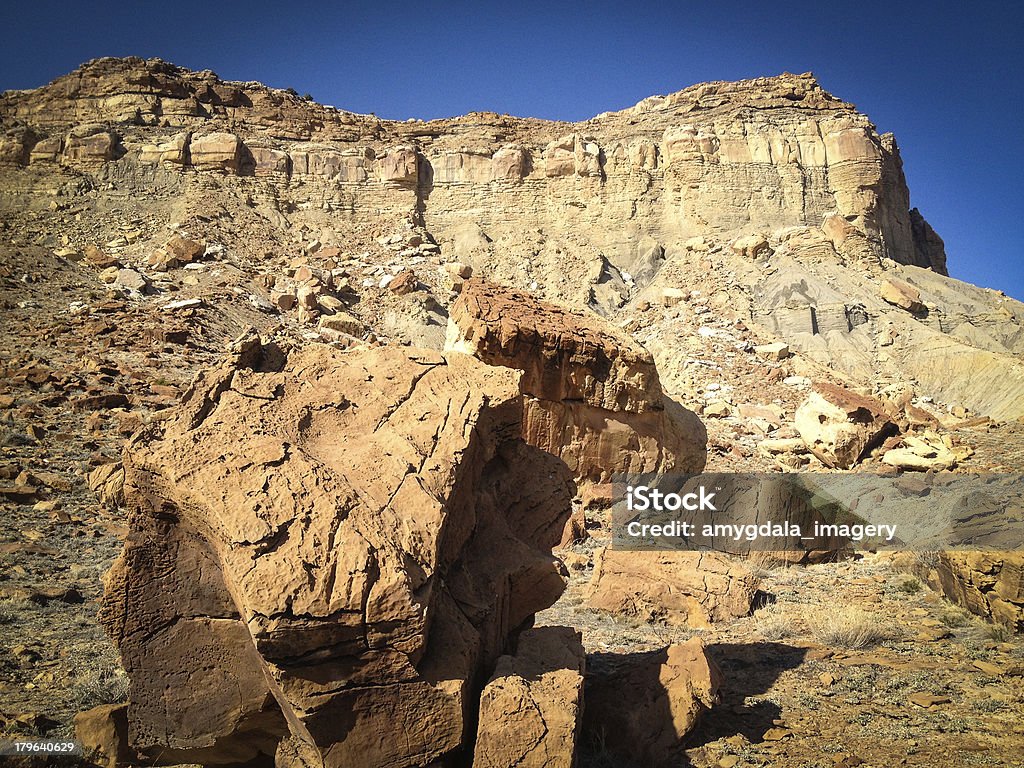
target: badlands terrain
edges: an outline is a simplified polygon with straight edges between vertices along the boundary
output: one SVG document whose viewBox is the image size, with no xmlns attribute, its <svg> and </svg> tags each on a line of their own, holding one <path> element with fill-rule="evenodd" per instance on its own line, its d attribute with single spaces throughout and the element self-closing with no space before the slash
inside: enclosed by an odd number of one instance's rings
<svg viewBox="0 0 1024 768">
<path fill-rule="evenodd" d="M 87 765 L 334 766 L 1020 766 L 1024 735 L 1024 591 L 1021 552 L 629 552 L 610 547 L 610 480 L 620 472 L 870 473 L 890 478 L 908 497 L 927 498 L 951 478 L 1024 472 L 1024 304 L 954 279 L 941 238 L 912 205 L 895 138 L 805 74 L 703 84 L 574 124 L 482 113 L 428 122 L 357 115 L 254 82 L 228 82 L 153 59 L 97 59 L 44 87 L 0 95 L 0 437 L 0 738 L 79 738 Z"/>
</svg>

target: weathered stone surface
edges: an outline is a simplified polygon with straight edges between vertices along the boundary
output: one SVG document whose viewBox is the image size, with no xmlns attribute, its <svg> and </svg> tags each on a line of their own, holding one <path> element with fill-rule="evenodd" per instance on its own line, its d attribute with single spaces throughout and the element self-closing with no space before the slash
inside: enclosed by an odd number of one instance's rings
<svg viewBox="0 0 1024 768">
<path fill-rule="evenodd" d="M 189 146 L 190 160 L 192 166 L 200 170 L 215 171 L 213 170 L 237 173 L 240 164 L 242 144 L 238 136 L 232 133 L 222 132 L 216 132 L 193 137 Z"/>
<path fill-rule="evenodd" d="M 596 609 L 649 621 L 663 621 L 671 625 L 706 627 L 718 622 L 750 614 L 759 580 L 739 561 L 717 552 L 659 551 L 638 551 L 603 549 L 596 557 L 588 597 L 589 605 Z"/>
<path fill-rule="evenodd" d="M 37 142 L 32 148 L 29 157 L 30 164 L 40 162 L 55 162 L 63 151 L 64 144 L 63 137 L 54 137 L 44 138 Z"/>
<path fill-rule="evenodd" d="M 936 566 L 928 579 L 950 599 L 978 615 L 1006 626 L 1017 632 L 1024 632 L 1024 554 L 1017 552 L 974 552 L 957 550 L 938 553 Z"/>
<path fill-rule="evenodd" d="M 701 639 L 694 638 L 658 651 L 626 655 L 596 654 L 585 685 L 584 738 L 624 764 L 663 768 L 683 764 L 682 750 L 686 736 L 692 731 L 701 715 L 718 702 L 722 674 L 707 656 Z"/>
<path fill-rule="evenodd" d="M 564 466 L 521 440 L 520 374 L 468 358 L 386 348 L 340 352 L 318 348 L 284 355 L 250 337 L 240 342 L 236 362 L 199 377 L 161 431 L 138 434 L 123 455 L 131 526 L 124 552 L 109 574 L 101 619 L 115 640 L 130 678 L 129 731 L 131 744 L 144 754 L 178 762 L 231 763 L 274 754 L 282 740 L 331 766 L 426 765 L 463 745 L 474 679 L 501 654 L 508 636 L 561 594 L 564 571 L 545 543 L 568 517 L 572 477 Z M 403 739 L 381 738 L 399 729 Z"/>
<path fill-rule="evenodd" d="M 132 292 L 141 293 L 145 292 L 149 286 L 149 282 L 147 278 L 136 270 L 128 268 L 122 268 L 118 270 L 114 283 L 118 287 L 124 288 Z"/>
<path fill-rule="evenodd" d="M 731 248 L 736 254 L 749 259 L 755 259 L 763 256 L 767 256 L 771 255 L 772 250 L 766 237 L 761 234 L 754 234 L 741 237 L 737 239 L 732 243 Z"/>
<path fill-rule="evenodd" d="M 499 657 L 494 673 L 481 694 L 473 768 L 571 768 L 576 765 L 576 750 L 583 704 L 583 679 L 585 656 L 579 633 L 565 627 L 543 627 L 523 632 L 518 639 L 516 654 Z"/>
<path fill-rule="evenodd" d="M 188 159 L 189 144 L 191 136 L 190 132 L 182 132 L 174 136 L 167 141 L 156 144 L 145 145 L 140 149 L 139 158 L 142 163 L 163 163 L 170 167 L 180 167 L 185 165 Z"/>
<path fill-rule="evenodd" d="M 490 364 L 523 370 L 523 389 L 526 394 L 523 421 L 526 441 L 564 460 L 580 481 L 607 482 L 613 473 L 668 471 L 699 472 L 706 460 L 706 431 L 694 414 L 663 395 L 652 356 L 619 329 L 595 316 L 585 316 L 539 300 L 527 294 L 473 279 L 466 283 L 458 300 L 451 306 L 446 349 L 469 353 Z"/>
<path fill-rule="evenodd" d="M 86 755 L 94 762 L 105 768 L 126 768 L 134 763 L 134 758 L 128 745 L 128 731 L 127 708 L 125 704 L 107 704 L 79 713 L 74 720 L 76 738 L 82 745 Z"/>
<path fill-rule="evenodd" d="M 506 147 L 495 152 L 491 159 L 491 176 L 493 180 L 520 182 L 527 173 L 527 156 L 525 151 L 518 147 Z"/>
<path fill-rule="evenodd" d="M 377 172 L 380 179 L 385 181 L 408 184 L 415 184 L 418 180 L 418 154 L 412 147 L 400 147 L 390 151 L 382 157 L 377 159 Z"/>
<path fill-rule="evenodd" d="M 321 317 L 318 324 L 322 328 L 340 332 L 354 336 L 359 337 L 364 333 L 365 327 L 364 323 L 354 316 L 346 312 L 341 311 L 337 311 L 330 315 Z"/>
<path fill-rule="evenodd" d="M 114 158 L 119 142 L 119 136 L 101 125 L 92 125 L 81 127 L 71 132 L 65 139 L 63 157 L 66 162 L 74 163 L 93 164 L 105 162 Z"/>
<path fill-rule="evenodd" d="M 889 433 L 895 431 L 895 426 L 890 420 L 882 403 L 874 398 L 863 396 L 832 384 L 819 383 L 795 413 L 795 427 L 808 449 L 827 466 L 848 469 L 855 465 L 868 450 L 878 444 Z"/>
<path fill-rule="evenodd" d="M 121 461 L 100 465 L 90 472 L 87 479 L 88 487 L 95 493 L 102 503 L 111 507 L 124 506 L 124 490 L 125 474 Z"/>
<path fill-rule="evenodd" d="M 890 278 L 883 281 L 880 288 L 880 294 L 882 299 L 889 303 L 913 313 L 920 312 L 925 308 L 918 290 L 905 281 Z"/>
<path fill-rule="evenodd" d="M 38 141 L 36 134 L 31 129 L 21 126 L 7 131 L 0 136 L 0 164 L 23 166 L 29 164 L 31 151 Z"/>
<path fill-rule="evenodd" d="M 823 219 L 822 230 L 837 252 L 853 262 L 868 262 L 877 261 L 877 255 L 866 235 L 859 229 L 844 218 L 836 214 L 829 214 Z"/>
<path fill-rule="evenodd" d="M 388 290 L 397 295 L 404 295 L 415 291 L 419 285 L 419 281 L 416 275 L 412 270 L 407 269 L 398 273 L 388 284 Z"/>
<path fill-rule="evenodd" d="M 555 401 L 579 401 L 604 410 L 641 413 L 663 407 L 660 382 L 652 356 L 625 333 L 598 318 L 584 317 L 567 309 L 541 301 L 530 295 L 473 278 L 466 283 L 459 298 L 452 306 L 448 348 L 474 355 L 490 364 L 524 370 L 524 390 L 539 398 Z"/>
</svg>

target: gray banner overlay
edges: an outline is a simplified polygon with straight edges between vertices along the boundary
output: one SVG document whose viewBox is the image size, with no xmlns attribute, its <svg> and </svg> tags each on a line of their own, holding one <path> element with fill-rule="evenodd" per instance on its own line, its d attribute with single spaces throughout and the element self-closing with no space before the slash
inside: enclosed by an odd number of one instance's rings
<svg viewBox="0 0 1024 768">
<path fill-rule="evenodd" d="M 707 473 L 699 475 L 617 475 L 609 487 L 615 550 L 715 550 L 739 554 L 758 551 L 801 551 L 896 550 L 929 551 L 953 549 L 1012 551 L 1024 547 L 1024 476 L 1017 474 L 913 474 L 891 475 L 820 473 L 762 474 Z"/>
</svg>

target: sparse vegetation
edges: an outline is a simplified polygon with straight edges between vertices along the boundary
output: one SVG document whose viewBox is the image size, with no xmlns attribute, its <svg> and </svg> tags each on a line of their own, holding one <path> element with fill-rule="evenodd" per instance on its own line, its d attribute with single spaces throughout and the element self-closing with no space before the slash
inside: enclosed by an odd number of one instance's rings
<svg viewBox="0 0 1024 768">
<path fill-rule="evenodd" d="M 939 621 L 944 625 L 950 628 L 958 628 L 963 627 L 969 623 L 969 617 L 963 610 L 951 607 L 945 610 L 939 617 Z"/>
<path fill-rule="evenodd" d="M 912 595 L 921 591 L 924 588 L 918 578 L 912 577 L 907 577 L 896 586 L 897 590 L 908 595 Z"/>
<path fill-rule="evenodd" d="M 794 623 L 795 618 L 787 608 L 777 602 L 766 606 L 755 612 L 754 619 L 757 630 L 764 639 L 770 641 L 776 641 L 788 638 L 795 634 Z"/>
<path fill-rule="evenodd" d="M 814 637 L 825 645 L 856 649 L 869 647 L 891 638 L 893 633 L 889 628 L 883 625 L 875 615 L 855 606 L 821 609 L 815 615 L 807 616 L 807 623 Z"/>
<path fill-rule="evenodd" d="M 992 624 L 987 629 L 987 634 L 990 639 L 996 642 L 1008 642 L 1012 639 L 1013 634 L 1009 628 L 1001 624 Z"/>
<path fill-rule="evenodd" d="M 128 678 L 124 671 L 116 664 L 110 662 L 106 662 L 97 666 L 87 669 L 73 687 L 72 696 L 78 708 L 82 710 L 105 704 L 119 703 L 127 700 L 128 694 Z"/>
</svg>

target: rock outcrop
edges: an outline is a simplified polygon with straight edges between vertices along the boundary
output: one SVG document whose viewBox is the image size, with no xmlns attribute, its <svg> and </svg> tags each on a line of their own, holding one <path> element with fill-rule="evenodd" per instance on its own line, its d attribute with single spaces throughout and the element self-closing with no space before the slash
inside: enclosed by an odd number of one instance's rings
<svg viewBox="0 0 1024 768">
<path fill-rule="evenodd" d="M 608 548 L 600 551 L 596 557 L 588 597 L 588 604 L 595 609 L 648 621 L 662 621 L 672 626 L 708 627 L 717 622 L 750 614 L 758 587 L 759 581 L 744 563 L 717 552 L 667 551 L 634 551 Z"/>
<path fill-rule="evenodd" d="M 543 540 L 548 529 L 559 531 L 569 512 L 572 476 L 561 462 L 522 441 L 520 374 L 463 356 L 385 349 L 279 351 L 250 337 L 242 341 L 235 362 L 197 378 L 173 418 L 133 439 L 124 453 L 125 495 L 131 529 L 123 553 L 108 576 L 101 620 L 117 644 L 130 679 L 129 740 L 145 759 L 217 765 L 278 756 L 278 765 L 425 766 L 466 746 L 479 684 L 514 634 L 562 593 L 564 570 Z"/>
<path fill-rule="evenodd" d="M 700 472 L 706 458 L 706 432 L 696 416 L 664 396 L 652 355 L 629 336 L 597 316 L 588 317 L 539 300 L 531 295 L 471 278 L 451 309 L 446 349 L 469 353 L 489 364 L 523 371 L 524 411 L 524 435 L 527 442 L 563 459 L 582 481 L 607 482 L 613 474 L 667 471 Z"/>
<path fill-rule="evenodd" d="M 925 576 L 950 599 L 958 603 L 977 615 L 1006 626 L 1016 632 L 1024 632 L 1024 556 L 1020 552 L 964 551 L 955 550 L 938 553 L 936 562 L 931 572 Z"/>
</svg>

